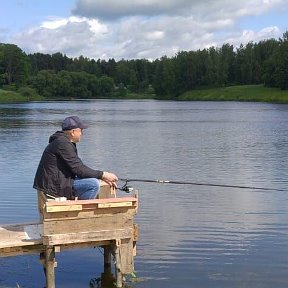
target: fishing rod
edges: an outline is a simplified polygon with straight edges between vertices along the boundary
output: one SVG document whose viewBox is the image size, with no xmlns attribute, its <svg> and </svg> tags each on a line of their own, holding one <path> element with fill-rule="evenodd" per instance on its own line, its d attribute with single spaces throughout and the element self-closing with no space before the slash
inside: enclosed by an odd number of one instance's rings
<svg viewBox="0 0 288 288">
<path fill-rule="evenodd" d="M 128 193 L 134 190 L 133 189 L 132 187 L 127 184 L 130 182 L 141 182 L 148 183 L 169 184 L 185 185 L 206 186 L 215 187 L 230 188 L 248 189 L 252 190 L 273 191 L 284 192 L 287 190 L 283 189 L 272 188 L 262 187 L 247 186 L 237 185 L 215 184 L 209 183 L 203 183 L 193 182 L 181 181 L 161 180 L 141 179 L 135 179 L 119 178 L 119 180 L 125 182 L 125 183 L 122 188 L 119 188 L 119 189 Z"/>
</svg>

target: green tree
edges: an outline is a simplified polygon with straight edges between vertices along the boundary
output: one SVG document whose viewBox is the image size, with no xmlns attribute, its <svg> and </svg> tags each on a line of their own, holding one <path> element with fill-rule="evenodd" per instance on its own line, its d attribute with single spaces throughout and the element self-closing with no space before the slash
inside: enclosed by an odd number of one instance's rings
<svg viewBox="0 0 288 288">
<path fill-rule="evenodd" d="M 91 98 L 92 94 L 89 90 L 88 87 L 89 82 L 88 75 L 86 72 L 71 72 L 72 81 L 73 93 L 74 94 L 73 97 L 76 98 Z"/>
<path fill-rule="evenodd" d="M 162 57 L 160 61 L 158 61 L 156 68 L 155 78 L 153 87 L 154 87 L 156 94 L 163 98 L 173 98 L 178 94 L 175 88 L 176 87 L 175 82 L 175 71 L 174 60 L 169 58 L 165 56 L 166 57 Z"/>
<path fill-rule="evenodd" d="M 198 70 L 197 69 L 197 52 L 193 51 L 188 51 L 190 52 L 180 52 L 177 56 L 175 60 L 176 60 L 176 85 L 178 85 L 177 90 L 178 94 L 180 94 L 186 91 L 193 89 L 198 86 L 197 79 L 199 79 L 199 75 L 200 71 Z"/>
<path fill-rule="evenodd" d="M 51 56 L 52 55 L 39 53 L 35 53 L 33 54 L 29 54 L 28 57 L 31 64 L 31 72 L 34 77 L 35 74 L 36 76 L 38 72 L 42 70 L 51 70 L 53 69 L 52 65 Z"/>
<path fill-rule="evenodd" d="M 138 59 L 136 60 L 131 60 L 132 68 L 135 72 L 135 76 L 137 77 L 137 92 L 144 92 L 149 86 L 149 78 L 148 73 L 149 61 L 145 59 Z"/>
<path fill-rule="evenodd" d="M 28 58 L 26 54 L 17 46 L 13 44 L 0 44 L 1 56 L 0 54 L 1 60 L 0 68 L 2 71 L 2 80 L 3 84 L 9 85 L 14 84 L 18 87 L 22 86 L 26 84 L 29 78 L 30 68 L 30 63 Z"/>
<path fill-rule="evenodd" d="M 52 54 L 51 59 L 51 65 L 53 70 L 58 72 L 62 70 L 66 70 L 69 63 L 70 63 L 70 59 L 65 55 L 59 52 Z"/>
<path fill-rule="evenodd" d="M 31 83 L 32 87 L 34 87 L 41 96 L 48 98 L 52 98 L 57 97 L 59 89 L 59 79 L 55 72 L 51 70 L 41 70 L 37 75 L 31 79 Z"/>
<path fill-rule="evenodd" d="M 287 90 L 288 88 L 288 30 L 287 32 L 283 34 L 283 39 L 280 39 L 279 52 L 278 50 L 276 63 L 277 63 L 276 75 L 276 79 L 277 87 L 281 88 L 283 90 Z"/>
<path fill-rule="evenodd" d="M 224 85 L 229 85 L 234 84 L 235 80 L 235 56 L 234 49 L 233 45 L 227 44 L 223 44 L 219 51 L 220 55 L 220 61 L 218 69 L 219 79 L 219 84 Z"/>
<path fill-rule="evenodd" d="M 64 98 L 73 98 L 74 94 L 74 90 L 72 77 L 71 72 L 66 71 L 62 70 L 57 75 L 59 85 L 57 87 L 57 94 Z"/>
<path fill-rule="evenodd" d="M 99 80 L 99 96 L 104 98 L 111 97 L 114 90 L 114 82 L 112 78 L 107 76 L 101 76 Z"/>
<path fill-rule="evenodd" d="M 130 70 L 128 61 L 127 61 L 123 59 L 117 63 L 116 71 L 115 82 L 118 85 L 122 84 L 124 87 L 128 87 L 126 86 L 129 85 L 130 75 Z"/>
<path fill-rule="evenodd" d="M 137 75 L 135 70 L 134 69 L 130 69 L 129 72 L 129 85 L 127 85 L 127 86 L 129 90 L 129 91 L 134 92 L 138 92 L 138 89 L 139 85 Z"/>
<path fill-rule="evenodd" d="M 216 48 L 214 47 L 210 47 L 208 51 L 208 53 L 207 58 L 208 56 L 207 63 L 207 72 L 206 76 L 208 85 L 211 86 L 217 86 L 219 83 L 218 73 L 219 59 L 219 54 Z"/>
<path fill-rule="evenodd" d="M 270 57 L 264 62 L 264 66 L 263 79 L 266 86 L 275 87 L 283 89 L 288 89 L 288 31 L 283 34 L 283 39 L 280 39 L 276 44 L 273 40 L 268 43 L 271 47 L 272 45 L 271 53 Z"/>
<path fill-rule="evenodd" d="M 93 98 L 98 98 L 100 94 L 99 89 L 99 82 L 98 78 L 94 75 L 93 74 L 89 74 L 87 75 L 88 85 L 88 90 L 90 91 L 92 99 Z"/>
</svg>

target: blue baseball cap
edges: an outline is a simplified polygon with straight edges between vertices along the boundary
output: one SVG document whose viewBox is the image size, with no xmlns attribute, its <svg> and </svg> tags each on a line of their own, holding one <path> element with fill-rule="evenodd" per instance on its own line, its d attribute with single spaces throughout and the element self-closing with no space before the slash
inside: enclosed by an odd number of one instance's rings
<svg viewBox="0 0 288 288">
<path fill-rule="evenodd" d="M 62 123 L 62 131 L 70 130 L 78 128 L 83 129 L 89 128 L 88 127 L 88 125 L 84 124 L 79 118 L 78 116 L 71 116 L 66 118 L 65 118 Z"/>
</svg>

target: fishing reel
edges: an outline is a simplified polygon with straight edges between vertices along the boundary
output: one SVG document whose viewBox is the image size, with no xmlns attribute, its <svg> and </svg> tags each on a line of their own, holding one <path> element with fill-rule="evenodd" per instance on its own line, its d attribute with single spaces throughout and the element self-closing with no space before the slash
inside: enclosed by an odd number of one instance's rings
<svg viewBox="0 0 288 288">
<path fill-rule="evenodd" d="M 134 191 L 134 188 L 132 186 L 128 185 L 128 181 L 126 181 L 124 185 L 122 187 L 118 188 L 117 189 L 121 191 L 124 191 L 126 193 L 130 193 Z"/>
</svg>

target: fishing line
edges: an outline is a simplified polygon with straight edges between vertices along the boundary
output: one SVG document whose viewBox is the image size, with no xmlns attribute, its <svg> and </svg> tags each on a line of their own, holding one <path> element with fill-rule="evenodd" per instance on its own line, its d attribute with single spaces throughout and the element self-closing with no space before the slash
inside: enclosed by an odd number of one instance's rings
<svg viewBox="0 0 288 288">
<path fill-rule="evenodd" d="M 130 182 L 139 182 L 150 183 L 167 184 L 186 185 L 205 186 L 216 187 L 229 188 L 248 189 L 252 190 L 273 191 L 284 192 L 287 190 L 283 189 L 272 188 L 260 187 L 249 186 L 235 185 L 217 184 L 207 183 L 203 183 L 193 182 L 181 181 L 161 180 L 141 179 L 133 179 L 119 178 L 119 180 L 125 182 L 125 183 L 122 188 L 118 189 L 128 193 L 134 190 L 133 189 L 132 187 L 127 185 Z"/>
</svg>

